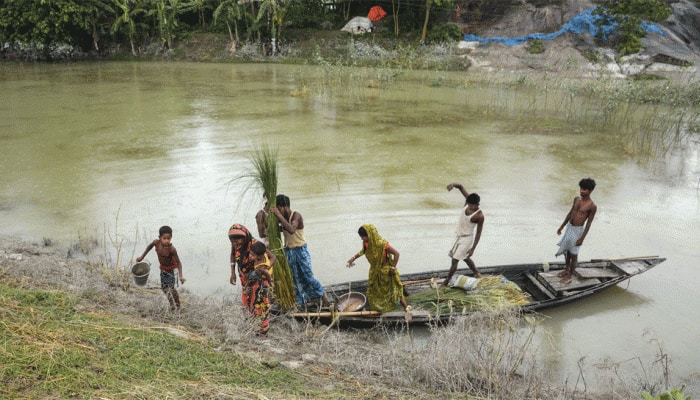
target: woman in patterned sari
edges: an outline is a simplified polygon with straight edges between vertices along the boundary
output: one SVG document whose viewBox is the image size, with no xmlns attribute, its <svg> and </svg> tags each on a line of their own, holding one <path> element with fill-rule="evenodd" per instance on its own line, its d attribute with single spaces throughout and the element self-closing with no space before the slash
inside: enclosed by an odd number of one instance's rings
<svg viewBox="0 0 700 400">
<path fill-rule="evenodd" d="M 371 224 L 365 224 L 357 231 L 363 242 L 363 247 L 358 253 L 348 260 L 348 266 L 352 266 L 355 260 L 363 255 L 367 258 L 370 265 L 367 292 L 367 297 L 370 309 L 375 311 L 386 312 L 392 311 L 399 301 L 406 312 L 410 312 L 410 307 L 406 302 L 403 292 L 403 286 L 396 266 L 399 259 L 399 252 L 389 245 L 388 241 L 384 239 L 379 235 L 375 226 Z"/>
<path fill-rule="evenodd" d="M 236 267 L 238 267 L 238 276 L 240 279 L 242 287 L 242 301 L 248 312 L 249 317 L 260 323 L 259 334 L 264 335 L 268 332 L 269 328 L 270 314 L 270 299 L 271 293 L 267 280 L 250 279 L 255 275 L 254 265 L 256 257 L 251 250 L 251 245 L 257 241 L 251 234 L 245 226 L 238 224 L 234 224 L 229 229 L 228 234 L 231 244 L 230 266 L 231 270 L 230 283 L 236 286 Z M 273 264 L 275 257 L 268 249 L 266 253 Z"/>
</svg>

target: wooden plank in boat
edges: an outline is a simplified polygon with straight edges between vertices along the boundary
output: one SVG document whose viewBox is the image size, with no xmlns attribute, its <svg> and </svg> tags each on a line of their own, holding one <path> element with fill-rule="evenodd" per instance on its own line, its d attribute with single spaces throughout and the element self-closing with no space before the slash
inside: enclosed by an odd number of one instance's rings
<svg viewBox="0 0 700 400">
<path fill-rule="evenodd" d="M 612 269 L 606 268 L 590 268 L 577 268 L 576 271 L 582 278 L 614 278 L 620 276 L 620 273 Z"/>
<path fill-rule="evenodd" d="M 587 278 L 573 276 L 571 282 L 567 284 L 563 284 L 560 282 L 562 278 L 558 276 L 558 272 L 554 271 L 555 272 L 542 272 L 537 275 L 541 282 L 543 279 L 546 283 L 546 286 L 552 291 L 556 293 L 560 296 L 565 292 L 567 292 L 584 289 L 602 283 L 599 279 L 595 278 L 585 279 Z"/>
<path fill-rule="evenodd" d="M 532 283 L 543 293 L 549 298 L 552 299 L 556 297 L 556 295 L 548 288 L 543 285 L 528 271 L 527 272 L 526 270 L 525 275 L 530 281 Z"/>
<path fill-rule="evenodd" d="M 635 275 L 643 272 L 648 269 L 648 265 L 645 261 L 641 260 L 628 260 L 626 261 L 622 260 L 617 261 L 613 261 L 612 263 L 623 271 L 627 274 L 631 275 Z"/>
<path fill-rule="evenodd" d="M 383 318 L 388 318 L 392 319 L 403 318 L 405 317 L 405 311 L 393 311 L 391 312 L 382 313 L 381 316 Z M 411 313 L 414 318 L 416 317 L 429 318 L 433 316 L 429 311 L 421 310 L 412 310 Z"/>
</svg>

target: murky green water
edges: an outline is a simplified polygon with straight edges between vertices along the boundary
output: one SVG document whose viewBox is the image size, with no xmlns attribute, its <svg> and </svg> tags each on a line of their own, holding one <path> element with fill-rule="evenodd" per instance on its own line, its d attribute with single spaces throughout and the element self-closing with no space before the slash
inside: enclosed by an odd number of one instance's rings
<svg viewBox="0 0 700 400">
<path fill-rule="evenodd" d="M 700 234 L 700 171 L 697 147 L 669 155 L 665 160 L 642 162 L 624 155 L 623 146 L 608 133 L 577 122 L 571 126 L 536 112 L 544 104 L 560 104 L 563 113 L 581 104 L 547 89 L 497 88 L 467 75 L 435 73 L 407 73 L 396 76 L 390 71 L 289 66 L 133 63 L 38 65 L 0 64 L 0 231 L 39 240 L 46 237 L 63 244 L 76 243 L 78 235 L 102 238 L 106 232 L 125 241 L 125 253 L 141 252 L 163 224 L 171 225 L 191 292 L 215 296 L 240 290 L 228 285 L 228 226 L 237 221 L 254 229 L 254 215 L 261 205 L 260 195 L 235 177 L 249 169 L 248 156 L 255 147 L 264 144 L 279 147 L 281 180 L 279 190 L 292 198 L 292 207 L 303 214 L 315 273 L 324 284 L 364 278 L 368 270 L 361 260 L 353 270 L 343 264 L 361 246 L 355 230 L 363 223 L 373 223 L 401 254 L 400 268 L 404 273 L 449 268 L 448 251 L 462 198 L 444 187 L 453 181 L 481 194 L 486 220 L 484 236 L 473 258 L 481 265 L 553 260 L 557 229 L 578 192 L 577 181 L 590 175 L 599 183 L 592 196 L 600 207 L 580 259 L 652 255 L 669 257 L 659 268 L 594 298 L 547 312 L 545 328 L 555 340 L 541 340 L 545 365 L 574 381 L 578 374 L 577 362 L 583 355 L 592 364 L 606 357 L 621 361 L 638 355 L 651 362 L 659 347 L 648 339 L 658 339 L 672 358 L 674 377 L 700 381 L 698 299 L 695 292 Z M 528 119 L 513 109 L 529 109 Z"/>
</svg>

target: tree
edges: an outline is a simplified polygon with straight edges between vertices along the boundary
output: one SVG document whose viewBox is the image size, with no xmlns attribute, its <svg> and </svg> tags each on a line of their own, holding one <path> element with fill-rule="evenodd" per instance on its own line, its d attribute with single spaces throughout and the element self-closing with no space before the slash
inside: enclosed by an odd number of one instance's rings
<svg viewBox="0 0 700 400">
<path fill-rule="evenodd" d="M 223 17 L 224 21 L 227 26 L 231 43 L 230 51 L 235 52 L 237 43 L 240 42 L 238 26 L 238 22 L 244 15 L 243 7 L 239 5 L 238 0 L 222 0 L 213 12 L 214 21 L 217 21 L 219 17 Z M 232 32 L 230 22 L 234 23 L 235 38 Z"/>
<path fill-rule="evenodd" d="M 211 7 L 208 0 L 191 0 L 189 7 L 193 10 L 197 12 L 199 23 L 202 29 L 206 29 L 206 16 L 205 11 L 211 9 Z"/>
<path fill-rule="evenodd" d="M 394 33 L 397 38 L 399 34 L 399 21 L 398 17 L 401 4 L 401 0 L 392 0 L 392 12 L 394 29 Z"/>
<path fill-rule="evenodd" d="M 261 21 L 263 17 L 267 20 L 271 42 L 271 51 L 274 56 L 277 52 L 281 27 L 282 26 L 285 9 L 278 4 L 283 0 L 262 0 L 258 12 L 256 19 L 256 22 Z"/>
<path fill-rule="evenodd" d="M 421 40 L 424 41 L 427 35 L 427 30 L 430 17 L 431 8 L 434 3 L 437 6 L 444 6 L 446 7 L 452 4 L 453 0 L 425 0 L 425 17 L 421 34 Z"/>
<path fill-rule="evenodd" d="M 80 3 L 85 7 L 86 13 L 85 17 L 88 25 L 91 30 L 91 35 L 93 47 L 95 50 L 99 51 L 99 39 L 98 26 L 102 28 L 110 25 L 109 19 L 110 19 L 109 15 L 113 14 L 114 11 L 106 0 L 86 0 Z"/>
<path fill-rule="evenodd" d="M 620 34 L 616 48 L 621 55 L 637 53 L 641 48 L 641 38 L 645 36 L 646 32 L 641 25 L 644 20 L 655 22 L 661 22 L 670 16 L 671 12 L 669 6 L 657 0 L 604 0 L 603 3 L 593 12 L 602 16 L 598 24 L 608 24 L 613 23 L 617 25 Z"/>
<path fill-rule="evenodd" d="M 18 42 L 42 46 L 46 57 L 50 60 L 50 48 L 57 44 L 67 44 L 86 48 L 88 43 L 92 42 L 93 46 L 98 49 L 97 27 L 105 18 L 108 7 L 103 1 L 95 0 L 84 1 L 66 0 L 43 1 L 20 0 L 5 0 L 0 8 L 0 39 L 7 42 Z"/>
<path fill-rule="evenodd" d="M 135 16 L 144 12 L 145 11 L 142 7 L 142 1 L 132 0 L 112 0 L 117 9 L 117 17 L 112 25 L 111 30 L 114 34 L 125 28 L 130 42 L 132 54 L 135 56 L 137 55 L 135 48 L 136 25 Z"/>
<path fill-rule="evenodd" d="M 189 4 L 179 0 L 158 0 L 156 3 L 156 7 L 148 12 L 149 16 L 156 16 L 158 28 L 161 40 L 162 40 L 164 49 L 169 50 L 171 47 L 173 39 L 175 34 L 175 30 L 178 26 L 178 21 L 177 16 L 183 12 L 187 11 Z"/>
</svg>

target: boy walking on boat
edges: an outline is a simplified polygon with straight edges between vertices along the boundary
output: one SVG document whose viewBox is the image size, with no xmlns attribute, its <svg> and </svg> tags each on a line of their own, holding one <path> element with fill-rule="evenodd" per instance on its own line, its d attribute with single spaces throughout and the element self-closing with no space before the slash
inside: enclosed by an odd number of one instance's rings
<svg viewBox="0 0 700 400">
<path fill-rule="evenodd" d="M 575 197 L 571 209 L 557 231 L 560 236 L 565 226 L 566 228 L 564 235 L 558 243 L 559 249 L 555 256 L 565 254 L 566 269 L 559 273 L 562 285 L 570 283 L 575 273 L 575 269 L 577 265 L 579 249 L 588 233 L 593 220 L 597 211 L 597 207 L 590 196 L 596 185 L 595 181 L 590 178 L 586 178 L 579 181 L 580 196 Z"/>
</svg>

